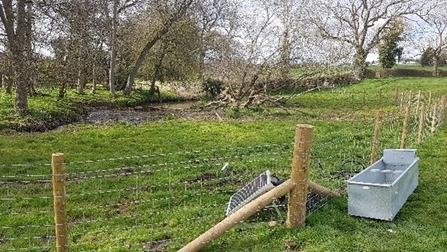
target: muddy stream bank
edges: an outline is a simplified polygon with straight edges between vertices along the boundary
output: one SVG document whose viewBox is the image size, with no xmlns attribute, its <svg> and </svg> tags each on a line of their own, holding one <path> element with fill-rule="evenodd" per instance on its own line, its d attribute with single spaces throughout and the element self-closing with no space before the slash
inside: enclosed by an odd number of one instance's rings
<svg viewBox="0 0 447 252">
<path fill-rule="evenodd" d="M 225 110 L 214 110 L 204 109 L 196 105 L 195 102 L 183 102 L 179 103 L 171 103 L 155 104 L 125 108 L 116 109 L 104 108 L 93 108 L 86 116 L 73 124 L 104 124 L 118 122 L 128 123 L 137 125 L 141 123 L 160 120 L 166 118 L 206 119 L 221 120 L 225 117 Z M 61 126 L 57 128 L 60 129 L 65 126 Z"/>
</svg>

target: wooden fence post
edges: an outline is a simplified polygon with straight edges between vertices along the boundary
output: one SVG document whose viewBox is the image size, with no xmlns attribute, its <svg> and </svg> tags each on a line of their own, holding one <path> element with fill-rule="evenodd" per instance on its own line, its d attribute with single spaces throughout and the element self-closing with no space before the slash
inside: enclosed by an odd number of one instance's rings
<svg viewBox="0 0 447 252">
<path fill-rule="evenodd" d="M 400 106 L 402 109 L 403 106 L 405 93 L 406 92 L 402 91 L 401 96 Z"/>
<path fill-rule="evenodd" d="M 379 142 L 380 134 L 380 132 L 382 117 L 383 112 L 381 110 L 377 110 L 377 115 L 375 123 L 375 127 L 373 143 L 372 147 L 370 160 L 370 164 L 373 164 L 377 159 Z"/>
<path fill-rule="evenodd" d="M 404 121 L 403 125 L 402 136 L 400 148 L 403 149 L 406 147 L 407 138 L 408 134 L 408 130 L 411 107 L 411 105 L 408 105 L 406 108 L 405 118 Z"/>
<path fill-rule="evenodd" d="M 56 247 L 57 252 L 64 252 L 68 251 L 68 225 L 66 205 L 65 182 L 64 184 L 65 179 L 64 170 L 65 167 L 64 162 L 64 155 L 61 153 L 52 154 L 52 175 L 53 193 L 54 203 L 55 225 Z"/>
<path fill-rule="evenodd" d="M 397 85 L 395 89 L 394 100 L 394 105 L 397 105 L 398 98 L 399 92 L 399 88 Z"/>
<path fill-rule="evenodd" d="M 441 107 L 441 116 L 442 116 L 441 118 L 442 122 L 441 122 L 442 124 L 445 123 L 446 114 L 447 106 L 447 95 L 443 95 L 445 96 L 442 96 Z"/>
<path fill-rule="evenodd" d="M 417 101 L 416 114 L 418 113 L 420 108 L 421 94 L 421 90 L 418 91 Z"/>
<path fill-rule="evenodd" d="M 430 107 L 432 102 L 432 92 L 429 92 L 429 98 L 428 103 L 428 107 Z"/>
<path fill-rule="evenodd" d="M 379 108 L 382 104 L 382 89 L 379 89 L 379 93 L 378 102 Z"/>
<path fill-rule="evenodd" d="M 408 102 L 408 106 L 411 108 L 412 103 L 413 93 L 411 89 L 410 91 L 409 96 L 408 100 L 409 98 Z"/>
<path fill-rule="evenodd" d="M 419 123 L 418 134 L 418 141 L 417 139 L 418 144 L 420 144 L 422 143 L 423 131 L 424 127 L 425 113 L 425 104 L 422 104 L 420 111 Z"/>
<path fill-rule="evenodd" d="M 295 141 L 292 164 L 291 181 L 295 186 L 290 193 L 288 203 L 288 211 L 286 223 L 287 228 L 291 228 L 304 225 L 305 221 L 308 186 L 309 175 L 310 157 L 313 138 L 314 127 L 310 125 L 296 125 Z"/>
<path fill-rule="evenodd" d="M 436 130 L 437 114 L 436 104 L 434 104 L 433 107 L 433 112 L 431 126 L 431 132 L 433 135 Z"/>
</svg>

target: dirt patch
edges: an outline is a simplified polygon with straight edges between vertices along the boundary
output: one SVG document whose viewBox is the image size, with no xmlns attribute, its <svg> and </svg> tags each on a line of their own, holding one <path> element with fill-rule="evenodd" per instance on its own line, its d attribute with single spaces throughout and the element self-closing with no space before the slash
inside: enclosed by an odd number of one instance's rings
<svg viewBox="0 0 447 252">
<path fill-rule="evenodd" d="M 189 179 L 185 179 L 180 181 L 180 182 L 184 182 L 193 183 L 201 181 L 206 181 L 215 179 L 218 177 L 214 174 L 210 173 L 204 173 L 196 177 Z"/>
<path fill-rule="evenodd" d="M 134 169 L 130 167 L 124 167 L 126 168 L 122 168 L 114 171 L 113 174 L 118 175 L 132 175 L 134 173 Z"/>
<path fill-rule="evenodd" d="M 164 249 L 165 245 L 171 242 L 172 240 L 171 238 L 167 237 L 164 238 L 159 240 L 147 242 L 143 242 L 142 244 L 145 252 L 165 252 L 166 250 Z"/>
</svg>

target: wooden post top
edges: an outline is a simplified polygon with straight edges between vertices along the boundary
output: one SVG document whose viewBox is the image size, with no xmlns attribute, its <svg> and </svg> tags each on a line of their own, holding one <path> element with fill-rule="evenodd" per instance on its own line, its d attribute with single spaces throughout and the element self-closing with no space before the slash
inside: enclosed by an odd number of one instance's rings
<svg viewBox="0 0 447 252">
<path fill-rule="evenodd" d="M 314 126 L 306 124 L 300 124 L 296 125 L 296 128 L 306 128 L 311 129 L 316 128 Z"/>
</svg>

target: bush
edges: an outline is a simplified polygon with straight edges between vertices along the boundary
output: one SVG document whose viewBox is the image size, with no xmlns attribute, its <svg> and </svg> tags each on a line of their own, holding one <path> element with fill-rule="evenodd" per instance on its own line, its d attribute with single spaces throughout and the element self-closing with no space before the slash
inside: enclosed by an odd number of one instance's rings
<svg viewBox="0 0 447 252">
<path fill-rule="evenodd" d="M 208 94 L 206 95 L 212 96 L 210 97 L 215 97 L 221 93 L 223 89 L 224 84 L 222 81 L 214 79 L 208 78 L 202 84 L 202 90 Z"/>
<path fill-rule="evenodd" d="M 116 90 L 121 91 L 125 88 L 127 83 L 127 79 L 128 75 L 121 73 L 117 73 L 115 77 L 115 86 Z"/>
<path fill-rule="evenodd" d="M 434 76 L 433 73 L 433 69 L 426 69 L 428 70 L 420 69 L 383 69 L 375 71 L 375 75 L 367 77 L 373 78 L 375 77 L 380 78 L 401 77 L 430 77 Z M 439 70 L 438 69 L 440 77 L 441 76 L 447 76 L 447 71 Z"/>
<path fill-rule="evenodd" d="M 320 76 L 310 77 L 304 78 L 298 81 L 298 85 L 301 86 L 310 88 L 317 87 L 330 88 L 342 85 L 347 85 L 352 84 L 357 82 L 357 81 L 355 77 L 352 73 L 346 72 L 347 73 L 328 74 L 330 75 Z"/>
</svg>

